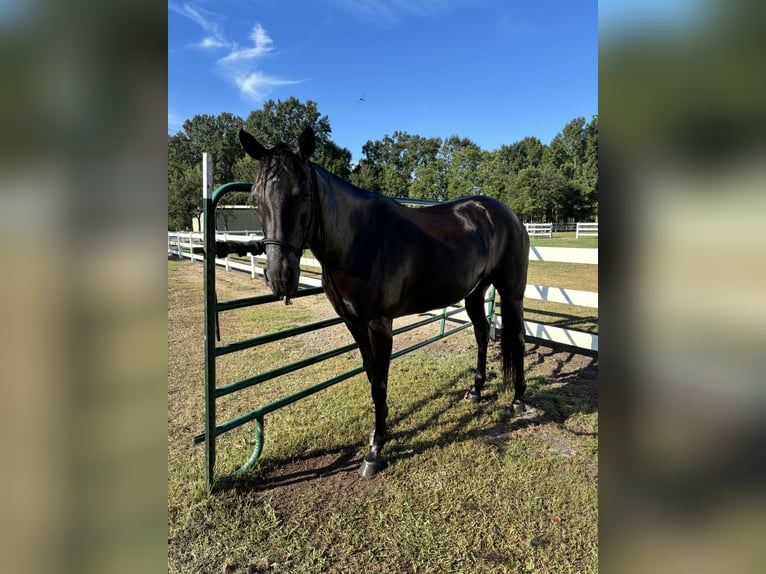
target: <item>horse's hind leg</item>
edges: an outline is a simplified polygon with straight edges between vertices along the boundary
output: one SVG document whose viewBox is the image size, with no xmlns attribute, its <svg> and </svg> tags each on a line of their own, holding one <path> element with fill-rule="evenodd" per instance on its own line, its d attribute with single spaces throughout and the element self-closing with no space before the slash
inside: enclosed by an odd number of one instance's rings
<svg viewBox="0 0 766 574">
<path fill-rule="evenodd" d="M 486 287 L 475 289 L 472 293 L 467 296 L 465 300 L 465 305 L 467 313 L 474 326 L 474 332 L 477 345 L 477 366 L 473 385 L 469 389 L 466 393 L 464 398 L 472 402 L 479 402 L 481 397 L 481 392 L 486 380 L 486 362 L 489 332 L 489 326 L 485 312 L 484 301 Z"/>
</svg>

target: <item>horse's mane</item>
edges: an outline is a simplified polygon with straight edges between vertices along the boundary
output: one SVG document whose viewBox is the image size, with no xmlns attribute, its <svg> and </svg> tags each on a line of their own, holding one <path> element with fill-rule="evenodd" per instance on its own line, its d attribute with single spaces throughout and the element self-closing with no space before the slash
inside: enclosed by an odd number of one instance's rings
<svg viewBox="0 0 766 574">
<path fill-rule="evenodd" d="M 334 187 L 342 189 L 347 194 L 363 199 L 370 199 L 379 198 L 393 203 L 399 205 L 394 199 L 377 192 L 368 190 L 361 188 L 329 171 L 317 164 L 312 162 L 312 166 L 317 173 L 323 176 L 328 183 Z"/>
</svg>

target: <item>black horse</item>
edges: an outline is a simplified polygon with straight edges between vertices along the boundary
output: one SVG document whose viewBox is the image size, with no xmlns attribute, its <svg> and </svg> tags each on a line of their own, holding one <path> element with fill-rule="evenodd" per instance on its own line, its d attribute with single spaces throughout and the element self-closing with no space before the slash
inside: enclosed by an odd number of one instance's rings
<svg viewBox="0 0 766 574">
<path fill-rule="evenodd" d="M 301 252 L 307 244 L 322 265 L 323 286 L 327 296 L 360 348 L 375 408 L 375 425 L 370 438 L 370 449 L 359 472 L 370 477 L 383 467 L 381 450 L 386 440 L 387 384 L 392 347 L 392 319 L 448 306 L 462 299 L 472 322 L 479 352 L 474 382 L 466 394 L 467 400 L 478 401 L 486 378 L 486 359 L 489 326 L 484 311 L 485 292 L 492 283 L 501 296 L 503 326 L 501 340 L 504 385 L 514 378 L 514 407 L 524 409 L 524 337 L 522 301 L 526 283 L 529 243 L 526 230 L 512 210 L 504 204 L 487 196 L 472 196 L 425 208 L 407 208 L 390 198 L 355 187 L 308 160 L 317 146 L 313 129 L 306 127 L 295 150 L 281 142 L 268 150 L 242 129 L 238 136 L 247 154 L 260 161 L 252 192 L 261 217 L 265 236 L 263 243 L 267 258 L 264 277 L 275 295 L 288 302 L 298 289 Z"/>
</svg>

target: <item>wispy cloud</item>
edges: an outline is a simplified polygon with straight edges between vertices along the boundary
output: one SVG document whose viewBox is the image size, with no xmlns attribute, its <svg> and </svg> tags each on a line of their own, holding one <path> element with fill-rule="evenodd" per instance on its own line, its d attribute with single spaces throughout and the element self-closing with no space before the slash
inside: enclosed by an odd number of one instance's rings
<svg viewBox="0 0 766 574">
<path fill-rule="evenodd" d="M 241 49 L 237 47 L 231 52 L 219 61 L 219 63 L 228 63 L 256 59 L 261 57 L 272 51 L 272 47 L 273 41 L 264 28 L 260 24 L 256 24 L 253 29 L 250 35 L 254 45 L 252 48 L 247 48 Z"/>
<path fill-rule="evenodd" d="M 218 66 L 224 75 L 237 86 L 243 96 L 255 101 L 264 101 L 274 87 L 299 83 L 305 80 L 289 80 L 273 76 L 256 69 L 257 64 L 267 55 L 273 51 L 273 41 L 265 29 L 259 24 L 255 24 L 249 36 L 252 42 L 252 47 L 241 47 L 235 43 L 233 48 L 228 54 L 217 61 Z"/>
<path fill-rule="evenodd" d="M 240 90 L 241 93 L 253 100 L 258 101 L 265 100 L 273 87 L 300 83 L 305 80 L 288 80 L 266 75 L 257 71 L 253 72 L 238 74 L 233 77 L 234 82 Z"/>
<path fill-rule="evenodd" d="M 212 36 L 204 37 L 201 42 L 190 46 L 202 49 L 209 49 L 224 48 L 229 45 L 225 42 Z"/>
<path fill-rule="evenodd" d="M 174 12 L 183 16 L 200 26 L 206 35 L 200 42 L 188 45 L 187 48 L 199 48 L 204 49 L 232 47 L 232 43 L 227 40 L 218 23 L 214 14 L 208 12 L 198 8 L 188 3 L 179 4 L 174 2 L 168 2 L 168 10 Z"/>
<path fill-rule="evenodd" d="M 184 46 L 189 49 L 214 50 L 227 50 L 226 54 L 216 60 L 216 69 L 221 76 L 238 88 L 243 97 L 256 101 L 264 101 L 275 87 L 299 83 L 306 80 L 290 80 L 271 75 L 258 69 L 258 65 L 268 55 L 274 53 L 274 41 L 263 26 L 256 22 L 249 35 L 250 45 L 243 46 L 228 37 L 224 32 L 218 22 L 221 18 L 214 14 L 203 10 L 190 3 L 168 2 L 169 10 L 190 20 L 202 28 L 203 38 L 198 42 Z"/>
</svg>

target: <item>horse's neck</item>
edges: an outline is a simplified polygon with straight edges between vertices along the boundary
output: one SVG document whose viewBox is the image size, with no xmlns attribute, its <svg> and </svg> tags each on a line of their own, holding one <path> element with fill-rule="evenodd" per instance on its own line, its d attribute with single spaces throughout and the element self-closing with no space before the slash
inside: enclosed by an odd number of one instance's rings
<svg viewBox="0 0 766 574">
<path fill-rule="evenodd" d="M 371 194 L 348 183 L 320 167 L 314 165 L 317 188 L 316 190 L 318 201 L 318 224 L 312 239 L 309 244 L 313 252 L 323 266 L 328 265 L 336 268 L 341 266 L 356 235 L 354 226 L 350 225 L 350 221 L 354 214 L 365 209 L 367 202 L 371 200 Z"/>
</svg>

